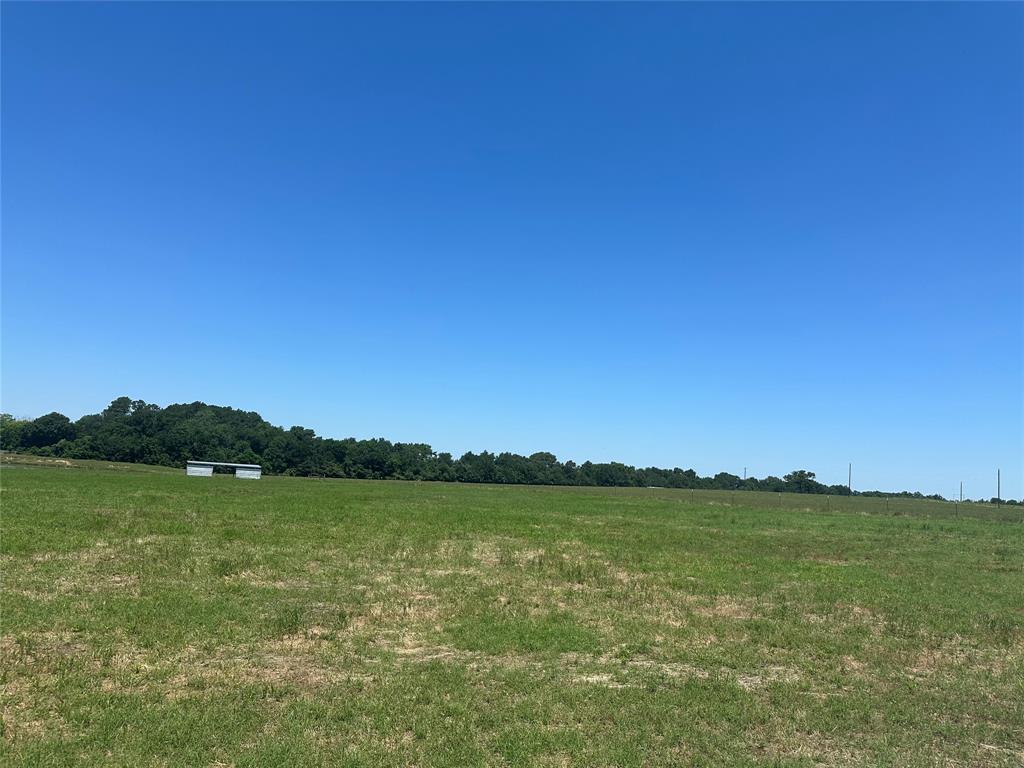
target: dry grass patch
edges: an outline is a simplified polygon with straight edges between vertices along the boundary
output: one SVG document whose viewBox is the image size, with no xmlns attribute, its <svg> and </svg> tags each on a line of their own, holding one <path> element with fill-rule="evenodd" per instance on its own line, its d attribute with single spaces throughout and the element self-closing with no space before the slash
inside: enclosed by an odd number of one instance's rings
<svg viewBox="0 0 1024 768">
<path fill-rule="evenodd" d="M 756 618 L 762 615 L 756 601 L 725 596 L 717 596 L 710 605 L 698 603 L 692 607 L 693 612 L 708 618 L 723 618 L 739 620 L 746 620 Z"/>
<path fill-rule="evenodd" d="M 793 760 L 808 761 L 813 765 L 825 767 L 856 766 L 868 766 L 873 764 L 870 754 L 854 746 L 848 741 L 841 741 L 822 733 L 781 729 L 770 734 L 760 730 L 757 735 L 764 740 L 755 746 L 755 751 L 775 761 L 789 761 Z"/>
</svg>

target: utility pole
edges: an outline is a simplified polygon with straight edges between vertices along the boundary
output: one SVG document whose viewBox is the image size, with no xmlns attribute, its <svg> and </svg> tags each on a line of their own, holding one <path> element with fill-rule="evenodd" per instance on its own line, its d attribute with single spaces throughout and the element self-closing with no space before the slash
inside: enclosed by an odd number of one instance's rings
<svg viewBox="0 0 1024 768">
<path fill-rule="evenodd" d="M 748 468 L 744 467 L 743 472 L 743 477 L 744 481 L 746 480 L 747 476 L 747 469 Z"/>
<path fill-rule="evenodd" d="M 1001 506 L 1001 470 L 997 468 L 997 506 Z"/>
<path fill-rule="evenodd" d="M 848 467 L 848 492 L 852 497 L 852 461 Z"/>
<path fill-rule="evenodd" d="M 960 503 L 963 503 L 963 481 L 961 481 L 960 484 L 960 494 L 959 499 Z"/>
</svg>

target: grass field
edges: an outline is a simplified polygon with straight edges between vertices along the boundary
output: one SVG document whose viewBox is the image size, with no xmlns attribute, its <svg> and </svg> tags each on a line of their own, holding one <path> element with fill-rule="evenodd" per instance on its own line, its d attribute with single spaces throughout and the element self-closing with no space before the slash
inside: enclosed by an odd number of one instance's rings
<svg viewBox="0 0 1024 768">
<path fill-rule="evenodd" d="M 163 766 L 408 765 L 1017 766 L 1024 764 L 1024 523 L 1004 510 L 958 517 L 924 506 L 889 515 L 805 506 L 740 494 L 708 496 L 668 490 L 513 487 L 290 479 L 186 478 L 182 471 L 98 463 L 72 467 L 5 465 L 1 477 L 3 764 Z"/>
</svg>

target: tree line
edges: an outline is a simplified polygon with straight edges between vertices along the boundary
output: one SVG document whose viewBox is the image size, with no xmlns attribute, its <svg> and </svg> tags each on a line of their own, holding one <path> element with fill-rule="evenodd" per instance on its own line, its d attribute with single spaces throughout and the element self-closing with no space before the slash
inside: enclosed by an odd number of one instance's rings
<svg viewBox="0 0 1024 768">
<path fill-rule="evenodd" d="M 798 469 L 782 477 L 745 478 L 726 472 L 703 478 L 692 469 L 639 468 L 616 462 L 607 463 L 560 461 L 548 451 L 525 456 L 512 453 L 468 452 L 457 458 L 423 443 L 397 443 L 382 439 L 331 439 L 317 436 L 313 430 L 298 425 L 285 429 L 268 423 L 257 413 L 198 402 L 161 406 L 120 396 L 100 413 L 83 416 L 75 422 L 55 411 L 30 421 L 0 413 L 0 449 L 58 457 L 181 466 L 189 459 L 260 464 L 270 474 L 343 478 L 453 481 L 476 483 L 687 488 L 849 495 L 847 486 L 826 485 L 817 481 L 814 472 Z M 903 493 L 923 498 L 922 493 Z"/>
</svg>

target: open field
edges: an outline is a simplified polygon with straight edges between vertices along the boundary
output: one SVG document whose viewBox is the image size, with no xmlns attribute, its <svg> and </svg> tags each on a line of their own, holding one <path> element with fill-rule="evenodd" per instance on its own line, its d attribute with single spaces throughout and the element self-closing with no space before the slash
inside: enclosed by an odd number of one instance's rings
<svg viewBox="0 0 1024 768">
<path fill-rule="evenodd" d="M 809 494 L 691 489 L 646 488 L 645 492 L 677 502 L 683 500 L 698 504 L 749 508 L 831 513 L 841 511 L 863 514 L 947 518 L 970 516 L 988 520 L 1015 521 L 1024 522 L 1024 505 L 1000 505 L 984 502 L 969 502 L 964 504 L 921 498 L 897 497 L 832 496 Z M 101 461 L 56 458 L 6 452 L 0 452 L 0 466 L 18 465 L 142 473 L 181 474 L 181 468 Z M 637 493 L 636 489 L 606 488 L 605 493 Z"/>
<path fill-rule="evenodd" d="M 183 471 L 77 462 L 71 467 L 4 465 L 2 477 L 2 646 L 3 728 L 0 757 L 5 765 L 388 765 L 1021 766 L 1024 762 L 1024 530 L 1019 509 L 957 517 L 913 501 L 894 514 L 822 508 L 819 498 L 773 499 L 657 489 L 556 488 L 288 479 L 185 478 Z"/>
</svg>

